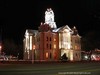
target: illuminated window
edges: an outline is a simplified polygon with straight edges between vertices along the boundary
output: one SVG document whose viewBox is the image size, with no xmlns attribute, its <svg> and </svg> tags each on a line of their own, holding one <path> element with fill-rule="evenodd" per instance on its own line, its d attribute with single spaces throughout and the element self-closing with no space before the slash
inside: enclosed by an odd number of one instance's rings
<svg viewBox="0 0 100 75">
<path fill-rule="evenodd" d="M 46 52 L 46 58 L 48 58 L 48 52 Z"/>
<path fill-rule="evenodd" d="M 56 49 L 56 44 L 54 44 L 54 49 Z"/>
<path fill-rule="evenodd" d="M 54 37 L 54 41 L 56 41 L 56 39 Z"/>
<path fill-rule="evenodd" d="M 68 49 L 72 48 L 71 47 L 69 43 L 68 45 Z"/>
<path fill-rule="evenodd" d="M 0 44 L 0 49 L 1 51 L 2 47 Z"/>
<path fill-rule="evenodd" d="M 73 52 L 70 52 L 70 60 L 73 61 Z"/>
<path fill-rule="evenodd" d="M 77 46 L 75 46 L 75 49 L 77 49 Z"/>
<path fill-rule="evenodd" d="M 33 45 L 33 49 L 35 49 L 35 45 Z"/>
</svg>

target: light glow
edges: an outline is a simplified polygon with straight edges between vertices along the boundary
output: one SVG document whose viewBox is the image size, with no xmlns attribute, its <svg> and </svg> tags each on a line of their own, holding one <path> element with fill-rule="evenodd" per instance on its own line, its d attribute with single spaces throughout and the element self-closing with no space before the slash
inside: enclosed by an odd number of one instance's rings
<svg viewBox="0 0 100 75">
<path fill-rule="evenodd" d="M 59 36 L 59 47 L 65 49 L 70 49 L 71 47 L 71 40 L 70 33 L 67 28 L 66 30 L 65 28 L 64 32 L 60 33 Z"/>
<path fill-rule="evenodd" d="M 33 45 L 33 51 L 35 49 L 35 45 Z"/>
<path fill-rule="evenodd" d="M 29 49 L 29 36 L 26 36 L 26 38 L 25 43 L 26 41 L 25 45 L 26 49 Z"/>
<path fill-rule="evenodd" d="M 70 60 L 73 61 L 73 51 L 70 51 Z"/>
<path fill-rule="evenodd" d="M 46 52 L 46 58 L 48 58 L 48 52 Z"/>
<path fill-rule="evenodd" d="M 2 47 L 0 44 L 0 49 L 1 51 Z"/>
<path fill-rule="evenodd" d="M 30 36 L 30 50 L 32 50 L 32 36 Z"/>
<path fill-rule="evenodd" d="M 56 49 L 56 44 L 54 44 L 54 49 Z"/>
<path fill-rule="evenodd" d="M 57 28 L 57 27 L 54 21 L 54 13 L 52 9 L 51 8 L 47 9 L 47 11 L 45 13 L 45 23 L 50 24 L 48 25 L 52 28 Z"/>
<path fill-rule="evenodd" d="M 54 37 L 54 41 L 56 41 L 56 39 Z"/>
</svg>

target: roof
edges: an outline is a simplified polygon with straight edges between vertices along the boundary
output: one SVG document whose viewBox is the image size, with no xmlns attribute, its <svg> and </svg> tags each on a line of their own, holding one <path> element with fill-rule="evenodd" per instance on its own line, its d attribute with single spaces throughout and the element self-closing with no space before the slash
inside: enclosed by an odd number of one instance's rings
<svg viewBox="0 0 100 75">
<path fill-rule="evenodd" d="M 54 29 L 53 32 L 60 32 L 65 29 L 69 29 L 67 30 L 72 31 L 69 27 L 70 26 L 67 25 L 63 26 L 57 29 Z"/>
<path fill-rule="evenodd" d="M 38 30 L 26 29 L 25 35 L 29 35 L 27 34 L 33 35 L 37 34 Z"/>
</svg>

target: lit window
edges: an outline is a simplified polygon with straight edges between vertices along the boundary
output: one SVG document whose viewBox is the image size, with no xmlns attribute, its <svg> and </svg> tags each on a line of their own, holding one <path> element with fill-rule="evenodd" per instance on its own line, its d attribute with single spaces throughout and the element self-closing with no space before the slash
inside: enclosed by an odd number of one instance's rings
<svg viewBox="0 0 100 75">
<path fill-rule="evenodd" d="M 75 49 L 77 49 L 77 46 L 75 46 Z"/>
<path fill-rule="evenodd" d="M 33 45 L 33 49 L 35 49 L 35 45 Z"/>
<path fill-rule="evenodd" d="M 48 58 L 48 52 L 46 52 L 46 58 Z"/>
<path fill-rule="evenodd" d="M 73 61 L 73 52 L 70 52 L 70 60 Z"/>
<path fill-rule="evenodd" d="M 54 44 L 54 49 L 56 49 L 56 44 Z"/>
<path fill-rule="evenodd" d="M 69 45 L 68 43 L 68 49 L 72 48 L 71 47 L 70 43 Z"/>
<path fill-rule="evenodd" d="M 56 39 L 54 37 L 54 41 L 56 41 Z"/>
</svg>

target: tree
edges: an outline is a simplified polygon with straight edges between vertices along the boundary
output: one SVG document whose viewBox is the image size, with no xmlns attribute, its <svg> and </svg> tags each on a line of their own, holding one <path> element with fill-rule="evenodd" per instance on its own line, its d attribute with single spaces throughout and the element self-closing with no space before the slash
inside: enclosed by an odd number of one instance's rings
<svg viewBox="0 0 100 75">
<path fill-rule="evenodd" d="M 86 51 L 94 50 L 97 49 L 95 48 L 100 49 L 100 34 L 96 31 L 91 31 L 89 32 L 85 35 L 82 37 L 82 49 Z"/>
<path fill-rule="evenodd" d="M 61 58 L 62 61 L 67 61 L 68 60 L 68 56 L 67 58 L 66 54 L 65 52 Z"/>
<path fill-rule="evenodd" d="M 18 50 L 18 45 L 13 41 L 15 40 L 9 39 L 5 39 L 3 42 L 3 52 L 5 52 L 7 56 L 8 55 L 12 55 L 17 56 Z"/>
</svg>

